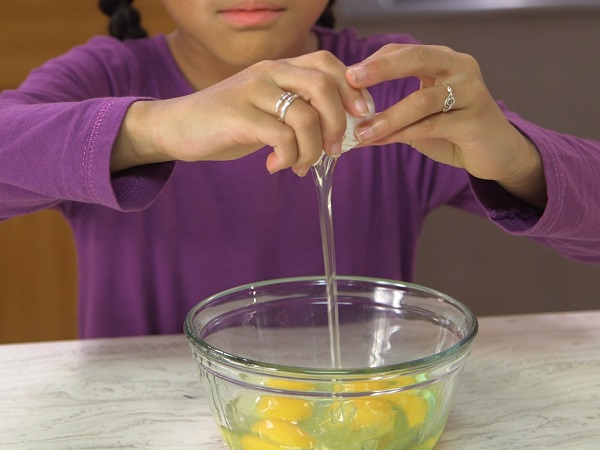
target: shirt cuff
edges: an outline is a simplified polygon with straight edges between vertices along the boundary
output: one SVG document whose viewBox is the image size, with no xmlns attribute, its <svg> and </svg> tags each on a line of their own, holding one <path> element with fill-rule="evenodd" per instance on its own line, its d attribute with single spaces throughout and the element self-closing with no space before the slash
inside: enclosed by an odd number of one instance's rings
<svg viewBox="0 0 600 450">
<path fill-rule="evenodd" d="M 546 180 L 548 201 L 546 207 L 542 210 L 519 199 L 504 189 L 495 181 L 484 180 L 469 176 L 471 187 L 477 199 L 489 218 L 493 222 L 510 234 L 534 237 L 545 236 L 552 233 L 557 225 L 557 221 L 564 201 L 564 184 L 559 163 L 555 154 L 555 146 L 546 135 L 546 131 L 539 127 L 524 120 L 517 115 L 509 112 L 506 115 L 514 127 L 532 141 L 540 153 Z"/>
<path fill-rule="evenodd" d="M 483 208 L 486 214 L 490 220 L 510 234 L 525 234 L 530 231 L 538 224 L 542 216 L 542 211 L 522 201 L 511 194 L 494 181 L 484 180 L 469 176 L 470 185 L 478 201 Z"/>
<path fill-rule="evenodd" d="M 89 196 L 95 202 L 111 208 L 123 211 L 137 211 L 145 209 L 154 202 L 169 179 L 175 166 L 174 162 L 157 163 L 134 167 L 114 174 L 110 173 L 110 161 L 112 149 L 125 115 L 131 104 L 140 100 L 153 100 L 146 98 L 126 97 L 108 99 L 96 116 L 91 127 L 84 153 L 85 183 L 86 190 Z"/>
<path fill-rule="evenodd" d="M 164 163 L 152 164 L 136 167 L 118 172 L 112 176 L 112 186 L 115 198 L 119 209 L 123 211 L 139 211 L 144 209 L 151 205 L 156 199 L 166 184 L 172 173 L 176 162 L 166 162 Z"/>
</svg>

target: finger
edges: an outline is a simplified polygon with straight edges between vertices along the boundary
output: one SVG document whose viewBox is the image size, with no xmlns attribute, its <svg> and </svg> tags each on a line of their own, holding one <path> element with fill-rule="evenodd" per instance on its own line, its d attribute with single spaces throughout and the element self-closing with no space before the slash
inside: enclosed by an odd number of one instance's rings
<svg viewBox="0 0 600 450">
<path fill-rule="evenodd" d="M 378 142 L 389 136 L 393 136 L 396 131 L 401 130 L 430 116 L 443 112 L 444 108 L 448 106 L 455 111 L 459 109 L 453 89 L 451 94 L 448 85 L 437 85 L 428 88 L 424 88 L 414 92 L 386 110 L 376 115 L 373 119 L 358 126 L 355 131 L 355 135 L 361 144 Z"/>
<path fill-rule="evenodd" d="M 291 80 L 283 80 L 277 76 L 273 77 L 279 84 L 283 81 L 286 88 L 302 93 L 302 97 L 321 113 L 321 119 L 323 139 L 323 150 L 334 157 L 342 152 L 342 141 L 346 126 L 346 112 L 359 119 L 372 115 L 368 102 L 370 98 L 367 92 L 351 87 L 345 79 L 346 67 L 334 56 L 328 52 L 323 51 L 284 61 L 292 68 L 292 76 L 302 72 L 302 87 L 298 88 L 292 88 Z M 308 79 L 308 89 L 302 90 L 307 84 Z M 330 104 L 331 99 L 336 103 Z"/>
<path fill-rule="evenodd" d="M 347 68 L 337 57 L 330 52 L 326 51 L 320 51 L 291 60 L 287 60 L 291 64 L 298 64 L 304 67 L 308 67 L 329 75 L 336 84 L 339 93 L 345 110 L 356 117 L 366 117 L 369 113 L 368 102 L 361 90 L 355 88 L 348 84 L 345 75 Z"/>
<path fill-rule="evenodd" d="M 273 147 L 274 151 L 267 157 L 267 169 L 272 173 L 291 167 L 298 176 L 305 176 L 309 169 L 320 157 L 322 153 L 322 144 L 323 140 L 321 132 L 320 116 L 316 109 L 298 97 L 291 97 L 292 101 L 285 103 L 290 92 L 283 92 L 280 96 L 273 111 L 260 110 L 260 115 L 267 117 L 257 121 L 256 125 L 259 130 L 257 137 L 260 141 Z"/>
<path fill-rule="evenodd" d="M 346 76 L 349 83 L 355 87 L 367 87 L 385 81 L 412 76 L 427 80 L 432 79 L 442 83 L 452 71 L 458 71 L 465 60 L 470 57 L 453 51 L 447 48 L 438 46 L 408 45 L 391 45 L 385 47 L 360 63 L 349 67 Z"/>
<path fill-rule="evenodd" d="M 447 116 L 438 113 L 437 115 L 429 116 L 404 128 L 384 137 L 377 141 L 371 143 L 371 145 L 383 145 L 400 142 L 404 143 L 416 149 L 421 153 L 435 161 L 457 167 L 465 167 L 465 163 L 460 158 L 460 152 L 456 151 L 457 129 L 455 122 Z"/>
<path fill-rule="evenodd" d="M 455 122 L 448 119 L 441 115 L 428 116 L 421 120 L 410 124 L 403 128 L 392 132 L 370 143 L 374 145 L 383 145 L 391 143 L 400 142 L 410 145 L 416 148 L 422 148 L 418 143 L 428 142 L 429 144 L 437 140 L 448 142 L 454 141 L 457 133 Z"/>
<path fill-rule="evenodd" d="M 298 99 L 291 105 L 286 113 L 286 123 L 301 123 L 300 121 L 313 124 L 319 128 L 311 130 L 320 136 L 319 148 L 330 154 L 340 154 L 341 141 L 345 128 L 345 118 L 343 106 L 335 85 L 327 81 L 320 75 L 316 75 L 311 71 L 311 82 L 305 82 L 305 86 L 300 85 L 296 79 L 289 79 L 284 75 L 274 76 L 274 82 L 283 89 L 298 95 L 300 100 L 311 109 L 298 107 Z M 275 103 L 262 108 L 271 109 Z M 298 118 L 305 114 L 309 114 L 308 118 Z M 318 120 L 314 120 L 315 114 L 318 116 Z"/>
<path fill-rule="evenodd" d="M 275 173 L 282 170 L 290 168 L 297 162 L 299 152 L 296 134 L 294 129 L 278 120 L 272 113 L 258 109 L 252 114 L 252 121 L 247 124 L 246 128 L 251 135 L 244 138 L 249 142 L 255 142 L 260 143 L 264 146 L 269 146 L 273 148 L 273 152 L 268 155 L 266 162 L 266 168 L 271 173 Z M 249 144 L 249 151 L 246 153 L 251 153 L 253 145 Z M 240 149 L 244 149 L 247 145 L 241 145 Z"/>
<path fill-rule="evenodd" d="M 317 109 L 298 98 L 291 103 L 282 120 L 280 121 L 293 130 L 297 145 L 296 160 L 291 164 L 292 169 L 297 175 L 302 176 L 306 175 L 311 166 L 321 157 L 323 146 L 322 126 L 320 121 L 321 117 Z"/>
<path fill-rule="evenodd" d="M 318 123 L 320 127 L 319 131 L 322 141 L 319 146 L 329 154 L 337 157 L 341 152 L 341 142 L 346 127 L 345 110 L 338 87 L 328 75 L 314 70 L 300 69 L 300 72 L 305 72 L 304 76 L 301 75 L 300 79 L 304 79 L 304 83 L 299 84 L 297 79 L 290 80 L 283 77 L 276 77 L 275 80 L 282 89 L 286 89 L 299 95 L 303 101 L 312 107 L 319 117 Z M 314 121 L 312 116 L 305 119 L 307 122 Z M 302 109 L 303 113 L 308 110 Z M 294 114 L 295 119 L 298 114 Z"/>
</svg>

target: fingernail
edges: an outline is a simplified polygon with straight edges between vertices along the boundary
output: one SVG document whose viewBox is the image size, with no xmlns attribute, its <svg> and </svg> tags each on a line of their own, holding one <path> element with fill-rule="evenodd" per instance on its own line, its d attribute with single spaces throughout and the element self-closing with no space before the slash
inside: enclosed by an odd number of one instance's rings
<svg viewBox="0 0 600 450">
<path fill-rule="evenodd" d="M 369 126 L 364 126 L 362 127 L 360 126 L 356 128 L 355 133 L 356 138 L 361 142 L 363 142 L 371 140 L 375 135 L 375 128 L 371 125 L 367 125 Z"/>
<path fill-rule="evenodd" d="M 296 169 L 295 172 L 297 176 L 301 177 L 305 177 L 308 171 L 309 170 L 304 168 L 302 169 Z"/>
<path fill-rule="evenodd" d="M 342 144 L 341 142 L 337 142 L 330 146 L 330 155 L 334 157 L 337 157 L 341 155 L 342 151 Z"/>
<path fill-rule="evenodd" d="M 279 172 L 282 169 L 275 167 L 277 168 L 271 168 L 267 166 L 267 171 L 268 169 L 269 174 L 272 174 L 271 175 Z"/>
<path fill-rule="evenodd" d="M 366 78 L 367 76 L 367 67 L 366 67 L 362 65 L 357 65 L 349 68 L 348 71 L 351 77 L 354 82 L 360 82 Z"/>
<path fill-rule="evenodd" d="M 362 95 L 354 102 L 354 106 L 356 110 L 360 115 L 362 117 L 368 116 L 369 110 L 368 106 L 365 100 L 362 96 Z"/>
</svg>

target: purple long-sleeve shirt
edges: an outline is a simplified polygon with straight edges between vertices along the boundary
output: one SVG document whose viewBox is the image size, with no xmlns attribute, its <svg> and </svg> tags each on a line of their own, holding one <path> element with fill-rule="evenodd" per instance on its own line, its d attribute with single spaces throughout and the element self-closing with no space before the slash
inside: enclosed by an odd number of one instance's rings
<svg viewBox="0 0 600 450">
<path fill-rule="evenodd" d="M 189 94 L 193 91 L 173 60 L 163 36 L 123 42 L 100 36 L 35 70 L 19 88 L 0 95 L 0 220 L 50 207 L 59 209 L 71 224 L 76 242 L 79 272 L 79 324 L 81 337 L 90 337 L 180 332 L 185 314 L 198 300 L 224 289 L 259 280 L 324 273 L 315 188 L 311 177 L 299 178 L 288 170 L 270 176 L 264 166 L 268 148 L 232 162 L 165 163 L 138 167 L 111 176 L 109 169 L 110 150 L 129 105 L 140 98 L 164 99 Z M 600 260 L 600 144 L 544 130 L 507 111 L 510 121 L 533 141 L 542 155 L 548 186 L 548 205 L 543 214 L 512 197 L 493 182 L 470 179 L 464 171 L 433 162 L 407 146 L 397 145 L 353 150 L 340 158 L 334 175 L 333 204 L 338 273 L 406 280 L 413 278 L 416 245 L 425 216 L 439 205 L 450 204 L 488 217 L 508 232 L 541 240 L 566 256 L 589 262 Z M 386 35 L 361 39 L 351 30 L 336 32 L 317 28 L 322 48 L 331 51 L 347 65 L 362 60 L 388 42 L 415 42 L 406 35 Z M 383 110 L 419 87 L 416 79 L 403 79 L 370 88 L 378 111 Z"/>
</svg>

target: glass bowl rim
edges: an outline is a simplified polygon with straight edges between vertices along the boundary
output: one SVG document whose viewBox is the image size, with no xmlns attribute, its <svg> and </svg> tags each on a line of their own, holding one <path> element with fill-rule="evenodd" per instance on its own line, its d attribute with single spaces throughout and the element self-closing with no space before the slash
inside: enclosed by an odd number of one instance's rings
<svg viewBox="0 0 600 450">
<path fill-rule="evenodd" d="M 415 372 L 422 372 L 432 367 L 440 365 L 445 361 L 450 362 L 455 354 L 458 360 L 470 347 L 478 332 L 478 321 L 476 316 L 465 304 L 442 292 L 419 284 L 382 278 L 355 276 L 336 276 L 336 281 L 349 282 L 356 281 L 415 290 L 439 297 L 460 311 L 471 324 L 467 333 L 455 344 L 441 351 L 425 357 L 399 363 L 374 367 L 341 369 L 337 368 L 315 368 L 289 365 L 275 364 L 243 357 L 221 350 L 198 338 L 193 332 L 192 321 L 197 311 L 216 299 L 246 290 L 273 285 L 303 282 L 318 282 L 322 285 L 326 283 L 325 276 L 301 276 L 266 280 L 238 286 L 216 293 L 202 300 L 192 307 L 186 316 L 184 324 L 184 333 L 195 350 L 200 349 L 205 356 L 220 363 L 248 372 L 256 372 L 283 377 L 302 378 L 309 376 L 330 378 L 333 374 L 337 377 L 356 377 L 373 375 L 382 376 L 392 373 L 398 373 L 409 374 Z"/>
</svg>

